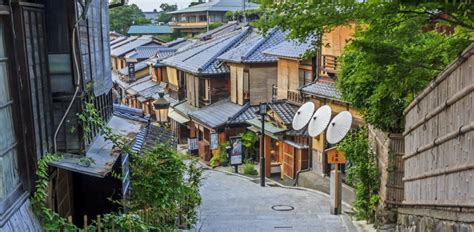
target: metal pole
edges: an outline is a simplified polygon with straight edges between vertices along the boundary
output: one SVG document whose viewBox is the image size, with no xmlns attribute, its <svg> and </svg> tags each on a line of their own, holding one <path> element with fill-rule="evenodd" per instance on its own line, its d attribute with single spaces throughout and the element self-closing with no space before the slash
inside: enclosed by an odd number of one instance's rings
<svg viewBox="0 0 474 232">
<path fill-rule="evenodd" d="M 260 168 L 261 186 L 264 187 L 265 185 L 265 156 L 264 154 L 265 138 L 264 119 L 264 115 L 262 113 L 261 118 L 262 125 L 261 140 L 261 151 Z"/>
</svg>

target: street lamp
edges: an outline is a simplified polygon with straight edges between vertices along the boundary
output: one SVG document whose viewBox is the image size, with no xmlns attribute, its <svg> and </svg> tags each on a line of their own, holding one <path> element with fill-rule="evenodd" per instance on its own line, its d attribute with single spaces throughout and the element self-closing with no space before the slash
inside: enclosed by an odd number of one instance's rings
<svg viewBox="0 0 474 232">
<path fill-rule="evenodd" d="M 164 92 L 162 91 L 160 92 L 159 93 L 159 99 L 158 99 L 153 102 L 154 112 L 155 110 L 156 121 L 161 124 L 166 123 L 168 119 L 168 112 L 170 104 L 170 102 L 165 99 L 164 96 Z"/>
<path fill-rule="evenodd" d="M 260 176 L 261 180 L 260 182 L 262 187 L 266 186 L 265 185 L 265 157 L 264 153 L 265 139 L 265 131 L 264 127 L 265 117 L 267 110 L 267 103 L 263 102 L 265 103 L 260 103 L 259 108 L 259 114 L 261 117 L 261 149 L 260 168 Z"/>
</svg>

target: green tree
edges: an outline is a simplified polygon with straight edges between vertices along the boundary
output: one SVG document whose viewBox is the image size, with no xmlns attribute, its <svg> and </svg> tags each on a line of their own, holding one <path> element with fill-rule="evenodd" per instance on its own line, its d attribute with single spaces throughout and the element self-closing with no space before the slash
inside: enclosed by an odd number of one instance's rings
<svg viewBox="0 0 474 232">
<path fill-rule="evenodd" d="M 170 14 L 167 13 L 170 12 L 175 11 L 178 9 L 176 4 L 172 4 L 164 3 L 160 5 L 162 12 L 158 18 L 159 23 L 160 22 L 167 23 L 171 20 L 173 16 Z"/>
<path fill-rule="evenodd" d="M 357 131 L 355 131 L 347 136 L 338 146 L 338 149 L 345 152 L 346 158 L 350 161 L 350 165 L 347 169 L 347 180 L 354 186 L 355 192 L 355 196 L 354 207 L 356 211 L 356 217 L 359 219 L 363 219 L 371 221 L 375 218 L 375 213 L 379 198 L 378 194 L 380 183 L 380 174 L 377 166 L 375 154 L 371 151 L 368 140 L 368 131 L 366 127 L 362 127 Z"/>
<path fill-rule="evenodd" d="M 428 83 L 467 46 L 474 41 L 473 5 L 467 0 L 451 3 L 447 1 L 386 1 L 378 0 L 366 1 L 344 0 L 335 2 L 294 0 L 292 1 L 280 1 L 266 5 L 265 16 L 256 24 L 265 30 L 277 26 L 289 31 L 289 37 L 302 40 L 310 36 L 315 38 L 314 44 L 321 46 L 320 35 L 338 26 L 356 22 L 360 25 L 356 30 L 354 37 L 343 53 L 338 78 L 338 86 L 345 100 L 350 102 L 362 112 L 366 121 L 383 130 L 393 132 L 401 132 L 403 128 L 403 110 Z"/>
<path fill-rule="evenodd" d="M 201 4 L 205 2 L 204 0 L 199 0 L 195 1 L 193 1 L 189 4 L 188 8 L 189 7 Z"/>
<path fill-rule="evenodd" d="M 134 4 L 126 4 L 126 5 L 114 8 L 109 11 L 110 25 L 110 31 L 116 31 L 123 34 L 127 32 L 129 27 L 134 24 L 137 25 L 149 24 L 152 22 L 145 18 L 144 14 L 138 6 Z M 120 2 L 118 0 L 111 0 L 111 4 Z"/>
</svg>

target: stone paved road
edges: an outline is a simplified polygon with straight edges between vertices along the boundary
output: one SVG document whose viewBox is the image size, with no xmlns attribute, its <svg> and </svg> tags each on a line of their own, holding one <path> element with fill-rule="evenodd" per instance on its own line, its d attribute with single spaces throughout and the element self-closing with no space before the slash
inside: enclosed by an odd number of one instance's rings
<svg viewBox="0 0 474 232">
<path fill-rule="evenodd" d="M 199 222 L 196 229 L 205 232 L 215 232 L 240 231 L 245 232 L 266 231 L 347 231 L 346 227 L 341 216 L 329 215 L 329 198 L 312 192 L 276 187 L 260 187 L 260 185 L 245 178 L 210 170 L 204 172 L 205 179 L 201 188 L 201 192 L 203 199 L 200 209 Z M 289 205 L 295 208 L 291 211 L 276 211 L 271 208 L 275 205 Z"/>
</svg>

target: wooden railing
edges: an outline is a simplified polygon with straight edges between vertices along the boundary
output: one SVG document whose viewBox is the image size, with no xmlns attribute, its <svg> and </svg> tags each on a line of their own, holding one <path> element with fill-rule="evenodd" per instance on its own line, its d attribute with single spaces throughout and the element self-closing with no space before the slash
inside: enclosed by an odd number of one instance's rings
<svg viewBox="0 0 474 232">
<path fill-rule="evenodd" d="M 292 90 L 288 90 L 288 95 L 287 100 L 292 103 L 299 105 L 302 105 L 304 102 L 304 100 L 299 91 Z"/>
<path fill-rule="evenodd" d="M 325 76 L 334 76 L 338 67 L 338 57 L 333 55 L 322 55 L 321 58 L 321 64 L 320 75 Z"/>
<path fill-rule="evenodd" d="M 274 101 L 278 99 L 278 88 L 274 83 L 272 86 L 272 100 L 274 100 Z"/>
</svg>

